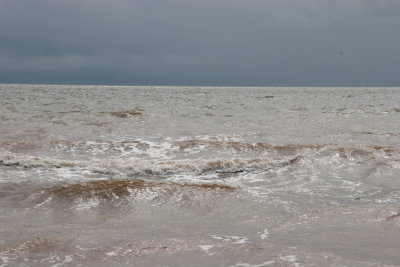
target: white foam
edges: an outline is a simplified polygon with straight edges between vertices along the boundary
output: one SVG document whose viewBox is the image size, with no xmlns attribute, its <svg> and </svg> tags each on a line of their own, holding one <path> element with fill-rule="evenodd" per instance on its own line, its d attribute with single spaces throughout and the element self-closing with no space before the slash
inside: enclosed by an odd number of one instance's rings
<svg viewBox="0 0 400 267">
<path fill-rule="evenodd" d="M 145 152 L 146 154 L 152 158 L 161 159 L 171 159 L 175 157 L 176 156 L 171 153 L 180 149 L 179 148 L 179 147 L 172 144 L 173 143 L 165 142 L 159 143 L 151 142 L 147 142 L 149 141 L 143 143 L 148 143 L 149 147 Z"/>
<path fill-rule="evenodd" d="M 219 240 L 223 241 L 224 242 L 232 242 L 232 244 L 243 244 L 248 242 L 248 238 L 247 237 L 233 236 L 218 236 L 214 235 L 213 238 Z"/>
<path fill-rule="evenodd" d="M 216 245 L 199 245 L 199 246 L 203 251 L 207 251 L 215 246 Z"/>
<path fill-rule="evenodd" d="M 92 208 L 96 207 L 100 204 L 100 200 L 96 198 L 91 198 L 87 200 L 79 199 L 78 204 L 73 207 L 74 209 L 82 211 L 88 210 Z"/>
<path fill-rule="evenodd" d="M 280 258 L 281 259 L 287 262 L 289 262 L 293 264 L 293 266 L 298 267 L 303 266 L 296 262 L 297 260 L 297 256 L 295 255 L 290 255 L 284 256 L 280 254 L 279 256 Z"/>
<path fill-rule="evenodd" d="M 234 265 L 229 266 L 232 267 L 262 267 L 270 265 L 276 263 L 276 261 L 268 261 L 258 264 L 241 263 L 241 262 Z"/>
<path fill-rule="evenodd" d="M 1 265 L 0 266 L 0 267 L 4 267 L 8 265 L 7 264 L 9 259 L 10 258 L 3 256 L 0 255 L 0 260 L 1 260 L 3 264 Z"/>
<path fill-rule="evenodd" d="M 269 232 L 266 228 L 260 236 L 261 239 L 265 239 L 269 237 Z"/>
<path fill-rule="evenodd" d="M 54 198 L 51 196 L 49 197 L 42 202 L 36 205 L 35 204 L 35 208 L 41 207 L 42 206 L 50 202 L 52 202 L 50 201 Z"/>
</svg>

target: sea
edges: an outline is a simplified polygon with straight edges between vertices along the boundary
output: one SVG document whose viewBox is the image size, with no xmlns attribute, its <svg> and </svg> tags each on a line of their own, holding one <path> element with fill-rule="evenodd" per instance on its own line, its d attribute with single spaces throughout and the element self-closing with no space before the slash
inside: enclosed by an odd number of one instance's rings
<svg viewBox="0 0 400 267">
<path fill-rule="evenodd" d="M 400 88 L 344 87 L 197 87 L 41 85 L 0 84 L 0 266 L 235 266 L 250 267 L 273 266 L 400 266 Z"/>
</svg>

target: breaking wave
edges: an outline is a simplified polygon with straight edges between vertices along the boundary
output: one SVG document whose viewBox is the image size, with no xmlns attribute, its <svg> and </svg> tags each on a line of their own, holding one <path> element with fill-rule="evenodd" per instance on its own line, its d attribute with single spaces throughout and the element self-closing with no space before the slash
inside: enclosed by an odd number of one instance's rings
<svg viewBox="0 0 400 267">
<path fill-rule="evenodd" d="M 300 159 L 297 157 L 290 159 L 254 158 L 245 159 L 235 158 L 219 158 L 215 159 L 171 160 L 164 161 L 154 160 L 130 159 L 99 159 L 84 161 L 73 161 L 45 158 L 14 153 L 5 152 L 0 154 L 0 165 L 7 166 L 13 166 L 29 168 L 37 167 L 54 168 L 80 168 L 103 174 L 136 175 L 163 175 L 186 174 L 191 174 L 198 175 L 212 173 L 233 173 L 257 171 L 263 171 L 278 167 L 286 166 L 297 162 Z"/>
<path fill-rule="evenodd" d="M 9 166 L 25 168 L 36 168 L 55 169 L 66 168 L 72 170 L 83 170 L 93 173 L 108 175 L 135 176 L 148 176 L 187 175 L 228 174 L 255 172 L 263 172 L 296 164 L 323 164 L 341 161 L 345 164 L 361 163 L 370 160 L 380 160 L 389 164 L 393 163 L 397 166 L 400 159 L 400 154 L 395 148 L 386 146 L 342 147 L 327 144 L 319 145 L 288 145 L 274 146 L 264 143 L 257 143 L 253 144 L 238 142 L 229 142 L 194 140 L 174 142 L 178 145 L 180 150 L 191 149 L 195 147 L 210 146 L 228 150 L 233 149 L 245 154 L 249 151 L 274 150 L 274 153 L 256 154 L 249 154 L 245 157 L 231 153 L 214 155 L 214 153 L 201 154 L 201 158 L 188 159 L 186 152 L 183 159 L 173 159 L 173 156 L 168 159 L 130 157 L 126 158 L 110 155 L 105 158 L 101 158 L 92 156 L 85 160 L 74 156 L 72 160 L 53 158 L 49 156 L 35 156 L 22 153 L 16 153 L 5 150 L 0 151 L 0 166 Z M 99 145 L 116 146 L 128 146 L 132 144 L 144 150 L 148 149 L 145 143 L 137 141 L 110 143 L 103 143 Z M 217 157 L 209 159 L 209 155 Z"/>
<path fill-rule="evenodd" d="M 201 147 L 207 147 L 225 151 L 233 151 L 241 153 L 264 153 L 270 151 L 275 151 L 279 152 L 283 154 L 289 153 L 293 153 L 299 150 L 310 149 L 320 149 L 327 146 L 327 144 L 321 144 L 323 145 L 315 144 L 297 144 L 277 145 L 273 145 L 266 143 L 259 142 L 255 143 L 250 143 L 234 141 L 217 141 L 205 140 L 192 139 L 188 140 L 180 141 L 174 143 L 182 150 L 191 149 Z"/>
<path fill-rule="evenodd" d="M 274 145 L 260 142 L 250 143 L 235 141 L 223 141 L 192 139 L 186 140 L 171 140 L 155 141 L 133 140 L 104 140 L 82 141 L 72 141 L 62 140 L 43 142 L 0 142 L 0 147 L 5 151 L 20 153 L 43 151 L 44 152 L 60 152 L 71 153 L 75 156 L 82 154 L 89 155 L 105 154 L 104 155 L 144 157 L 157 158 L 173 158 L 177 156 L 200 153 L 202 152 L 207 153 L 230 155 L 235 154 L 239 156 L 264 156 L 268 155 L 287 156 L 295 156 L 310 151 L 313 153 L 318 152 L 322 152 L 346 154 L 372 154 L 376 152 L 383 152 L 390 156 L 397 152 L 393 147 L 381 146 L 349 147 L 338 147 L 334 144 L 294 144 Z"/>
</svg>

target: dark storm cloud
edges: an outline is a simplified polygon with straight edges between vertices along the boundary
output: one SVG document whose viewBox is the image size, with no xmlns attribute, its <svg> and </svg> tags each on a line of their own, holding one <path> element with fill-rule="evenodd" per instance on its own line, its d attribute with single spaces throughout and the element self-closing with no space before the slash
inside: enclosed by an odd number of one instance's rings
<svg viewBox="0 0 400 267">
<path fill-rule="evenodd" d="M 400 43 L 400 1 L 396 0 L 300 0 L 296 1 L 282 0 L 142 0 L 134 1 L 112 0 L 1 0 L 0 5 L 0 82 L 74 83 L 163 84 L 238 85 L 399 85 Z"/>
</svg>

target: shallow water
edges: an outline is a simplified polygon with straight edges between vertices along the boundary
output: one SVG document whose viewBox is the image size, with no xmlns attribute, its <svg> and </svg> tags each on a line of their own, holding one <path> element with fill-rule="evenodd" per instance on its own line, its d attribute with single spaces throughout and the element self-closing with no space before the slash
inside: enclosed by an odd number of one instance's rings
<svg viewBox="0 0 400 267">
<path fill-rule="evenodd" d="M 112 265 L 161 266 L 369 266 L 399 265 L 400 259 L 400 88 L 264 88 L 144 87 L 30 85 L 0 85 L 0 266 L 108 266 Z"/>
</svg>

